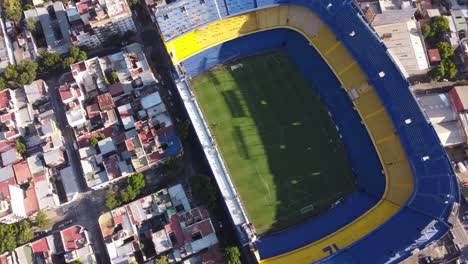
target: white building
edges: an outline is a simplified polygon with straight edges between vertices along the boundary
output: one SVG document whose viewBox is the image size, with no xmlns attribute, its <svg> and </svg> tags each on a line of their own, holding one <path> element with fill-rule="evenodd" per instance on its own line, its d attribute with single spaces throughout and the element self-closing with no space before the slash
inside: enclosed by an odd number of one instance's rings
<svg viewBox="0 0 468 264">
<path fill-rule="evenodd" d="M 389 53 L 396 62 L 403 67 L 402 71 L 406 72 L 409 75 L 422 74 L 427 72 L 430 68 L 430 67 L 423 44 L 423 39 L 417 27 L 416 21 L 414 17 L 415 8 L 404 8 L 406 9 L 386 10 L 379 14 L 377 14 L 371 24 L 388 49 Z"/>
<path fill-rule="evenodd" d="M 100 1 L 92 0 L 77 2 L 75 6 L 70 7 L 67 13 L 71 26 L 71 39 L 73 44 L 79 46 L 85 46 L 89 48 L 92 48 L 100 46 L 113 35 L 122 35 L 128 32 L 135 32 L 136 28 L 132 18 L 132 14 L 127 2 L 124 0 L 102 0 Z"/>
<path fill-rule="evenodd" d="M 440 94 L 431 94 L 417 97 L 421 107 L 424 111 L 431 122 L 443 146 L 450 146 L 462 144 L 465 140 L 462 126 L 458 119 L 458 114 L 448 93 L 442 93 Z"/>
</svg>

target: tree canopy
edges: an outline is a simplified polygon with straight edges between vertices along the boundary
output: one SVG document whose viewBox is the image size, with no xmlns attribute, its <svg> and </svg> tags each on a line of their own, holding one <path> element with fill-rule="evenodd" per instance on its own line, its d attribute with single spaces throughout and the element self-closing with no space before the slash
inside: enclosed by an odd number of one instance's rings
<svg viewBox="0 0 468 264">
<path fill-rule="evenodd" d="M 450 79 L 454 78 L 456 76 L 457 72 L 457 68 L 455 64 L 454 64 L 452 60 L 447 59 L 442 62 L 444 65 L 445 74 L 445 78 Z"/>
<path fill-rule="evenodd" d="M 39 227 L 39 228 L 43 228 L 49 225 L 50 223 L 50 218 L 49 220 L 47 216 L 42 210 L 38 212 L 35 218 L 35 225 Z"/>
<path fill-rule="evenodd" d="M 26 152 L 26 146 L 18 137 L 15 141 L 16 149 L 18 153 L 22 155 L 23 154 Z"/>
<path fill-rule="evenodd" d="M 22 19 L 23 12 L 20 0 L 3 0 L 2 2 L 2 6 L 4 14 L 5 17 L 12 20 L 16 22 L 18 22 Z"/>
<path fill-rule="evenodd" d="M 154 261 L 154 264 L 168 264 L 168 261 L 166 256 L 162 256 L 158 258 L 157 257 Z"/>
<path fill-rule="evenodd" d="M 225 259 L 227 264 L 241 264 L 240 256 L 240 252 L 238 248 L 239 247 L 231 246 L 233 247 L 229 247 L 225 248 L 225 253 L 224 251 Z"/>
<path fill-rule="evenodd" d="M 145 179 L 143 174 L 141 173 L 137 173 L 127 178 L 127 185 L 132 187 L 135 189 L 140 190 L 145 187 Z"/>
<path fill-rule="evenodd" d="M 109 192 L 107 192 L 105 196 L 105 206 L 108 211 L 112 210 L 120 206 L 121 205 L 121 201 L 118 198 L 115 192 L 111 191 Z"/>
<path fill-rule="evenodd" d="M 87 53 L 77 47 L 73 46 L 71 46 L 69 50 L 68 55 L 63 61 L 62 66 L 64 70 L 68 70 L 72 64 L 83 61 L 87 59 Z"/>
<path fill-rule="evenodd" d="M 108 211 L 120 206 L 123 203 L 127 203 L 133 200 L 141 193 L 141 189 L 146 186 L 144 175 L 141 173 L 136 173 L 126 179 L 126 185 L 124 189 L 118 195 L 114 192 L 107 192 L 105 199 L 105 206 Z"/>
<path fill-rule="evenodd" d="M 88 139 L 89 144 L 93 147 L 97 147 L 99 140 L 97 137 L 94 136 Z"/>
<path fill-rule="evenodd" d="M 435 42 L 442 39 L 443 33 L 448 32 L 450 28 L 449 27 L 449 22 L 447 18 L 443 16 L 437 16 L 432 18 L 431 17 L 431 21 L 429 25 L 425 25 L 421 28 L 424 38 L 427 39 L 432 40 L 430 41 Z"/>
<path fill-rule="evenodd" d="M 430 75 L 433 80 L 437 80 L 438 81 L 443 79 L 445 75 L 445 69 L 443 63 L 438 64 L 435 68 L 431 70 Z"/>
<path fill-rule="evenodd" d="M 62 64 L 62 59 L 58 53 L 48 51 L 44 51 L 39 54 L 38 60 L 39 68 L 39 72 L 43 74 L 55 71 L 55 70 L 59 69 Z"/>
<path fill-rule="evenodd" d="M 0 77 L 0 91 L 4 90 L 6 87 L 6 82 L 4 78 L 2 77 Z"/>
<path fill-rule="evenodd" d="M 0 255 L 8 251 L 11 252 L 19 246 L 29 242 L 33 239 L 33 232 L 31 231 L 29 222 L 26 220 L 20 221 L 22 222 L 11 224 L 6 225 L 4 224 L 0 224 Z"/>
<path fill-rule="evenodd" d="M 32 240 L 34 236 L 32 230 L 30 229 L 31 227 L 29 222 L 25 220 L 26 221 L 23 221 L 19 222 L 18 227 L 18 244 L 21 245 L 25 244 Z"/>
<path fill-rule="evenodd" d="M 217 190 L 213 184 L 211 178 L 207 176 L 193 176 L 191 179 L 191 186 L 192 192 L 196 199 L 206 207 L 211 209 L 215 207 L 216 203 Z"/>
<path fill-rule="evenodd" d="M 37 23 L 34 19 L 30 17 L 31 18 L 29 18 L 25 21 L 26 29 L 31 32 L 32 32 L 32 33 L 37 31 L 38 27 L 37 28 Z"/>
<path fill-rule="evenodd" d="M 451 45 L 450 43 L 444 41 L 440 41 L 436 46 L 440 54 L 442 60 L 443 60 L 447 59 L 453 55 L 455 50 L 454 49 Z"/>
</svg>

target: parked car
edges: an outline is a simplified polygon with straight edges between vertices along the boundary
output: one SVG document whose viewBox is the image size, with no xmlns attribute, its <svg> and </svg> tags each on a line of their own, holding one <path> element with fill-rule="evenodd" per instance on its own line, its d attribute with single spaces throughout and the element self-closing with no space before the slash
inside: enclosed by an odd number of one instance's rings
<svg viewBox="0 0 468 264">
<path fill-rule="evenodd" d="M 47 233 L 47 231 L 37 231 L 39 232 L 34 232 L 34 238 L 35 240 L 41 237 L 46 235 Z"/>
<path fill-rule="evenodd" d="M 73 222 L 73 220 L 69 219 L 71 220 L 68 220 L 60 224 L 58 227 L 60 229 L 64 228 L 64 227 L 72 224 Z"/>
</svg>

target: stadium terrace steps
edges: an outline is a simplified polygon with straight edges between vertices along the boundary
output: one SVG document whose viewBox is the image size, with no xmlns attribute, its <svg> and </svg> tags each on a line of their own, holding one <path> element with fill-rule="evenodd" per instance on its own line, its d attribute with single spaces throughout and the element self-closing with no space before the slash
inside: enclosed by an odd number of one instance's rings
<svg viewBox="0 0 468 264">
<path fill-rule="evenodd" d="M 433 129 L 420 110 L 404 79 L 388 55 L 384 46 L 365 22 L 352 2 L 336 0 L 327 1 L 281 0 L 233 1 L 231 7 L 222 0 L 205 0 L 216 5 L 223 20 L 207 16 L 195 23 L 188 19 L 189 26 L 161 30 L 166 42 L 168 51 L 173 57 L 175 63 L 182 62 L 189 75 L 196 75 L 212 67 L 229 60 L 281 47 L 285 49 L 308 80 L 321 96 L 321 100 L 327 105 L 341 134 L 360 187 L 370 194 L 381 195 L 382 183 L 377 179 L 382 178 L 375 150 L 378 154 L 386 176 L 386 190 L 380 202 L 365 214 L 347 226 L 318 241 L 304 232 L 290 237 L 286 231 L 273 236 L 262 238 L 257 243 L 261 263 L 308 263 L 315 261 L 326 263 L 379 263 L 398 261 L 408 256 L 413 249 L 420 248 L 441 237 L 448 229 L 447 220 L 454 202 L 459 201 L 459 190 L 450 164 Z M 354 107 L 360 114 L 369 134 L 360 132 L 365 131 L 352 107 L 348 94 L 352 89 L 360 96 L 353 98 Z M 164 12 L 158 12 L 158 23 L 186 23 L 176 17 L 164 18 Z M 294 240 L 297 236 L 310 245 L 290 243 L 295 249 L 286 247 L 284 242 Z M 306 48 L 309 44 L 313 45 L 330 67 L 325 66 L 314 49 Z M 252 5 L 259 8 L 237 16 L 225 17 L 249 10 Z M 275 28 L 288 28 L 299 32 L 302 36 L 289 30 L 271 30 Z M 368 135 L 372 138 L 375 149 L 372 148 Z M 332 232 L 329 225 L 320 227 Z M 310 222 L 294 228 L 304 228 Z M 346 90 L 339 92 L 341 84 Z M 260 34 L 264 39 L 256 38 Z"/>
</svg>

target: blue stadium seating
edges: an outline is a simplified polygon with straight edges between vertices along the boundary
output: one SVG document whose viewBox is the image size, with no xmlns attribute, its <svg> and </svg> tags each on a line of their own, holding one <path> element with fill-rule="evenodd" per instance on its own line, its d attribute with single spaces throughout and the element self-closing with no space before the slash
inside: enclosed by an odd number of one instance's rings
<svg viewBox="0 0 468 264">
<path fill-rule="evenodd" d="M 244 12 L 256 8 L 256 5 L 255 0 L 227 0 L 225 1 L 226 3 L 227 9 L 230 14 L 234 14 Z"/>
<path fill-rule="evenodd" d="M 423 115 L 399 70 L 388 55 L 385 47 L 365 22 L 351 0 L 235 0 L 205 0 L 206 4 L 197 5 L 194 10 L 205 10 L 209 4 L 216 11 L 216 15 L 211 9 L 198 20 L 187 19 L 176 13 L 165 19 L 162 11 L 158 20 L 163 36 L 167 41 L 215 20 L 253 9 L 274 5 L 296 5 L 308 7 L 329 27 L 354 58 L 379 96 L 394 126 L 409 161 L 414 179 L 414 191 L 407 203 L 394 217 L 355 244 L 340 250 L 328 258 L 321 260 L 320 263 L 377 263 L 396 262 L 407 257 L 413 249 L 421 248 L 444 235 L 450 227 L 448 220 L 453 203 L 459 201 L 460 196 L 456 178 L 444 151 L 432 127 Z M 282 48 L 287 51 L 292 60 L 301 71 L 327 107 L 338 127 L 359 185 L 364 192 L 356 192 L 341 205 L 322 216 L 283 232 L 262 238 L 257 244 L 260 254 L 266 258 L 290 251 L 326 235 L 357 217 L 361 208 L 369 209 L 383 193 L 385 183 L 381 174 L 381 166 L 371 142 L 346 93 L 340 88 L 337 80 L 318 54 L 300 35 L 289 30 L 279 29 L 242 37 L 208 49 L 184 61 L 183 65 L 189 75 L 195 76 L 206 70 L 224 62 L 258 53 Z M 312 235 L 302 231 L 311 228 L 318 231 Z M 422 238 L 422 229 L 432 236 Z M 199 2 L 194 0 L 182 0 L 177 3 Z M 354 208 L 360 208 L 355 212 L 350 212 L 349 204 Z M 304 61 L 304 57 L 316 59 Z M 284 243 L 277 243 L 281 240 L 292 242 Z M 381 72 L 386 74 L 382 77 L 378 76 Z"/>
</svg>

